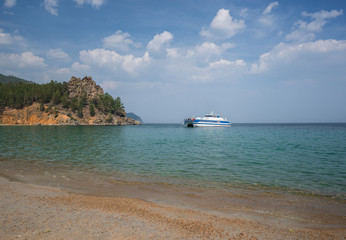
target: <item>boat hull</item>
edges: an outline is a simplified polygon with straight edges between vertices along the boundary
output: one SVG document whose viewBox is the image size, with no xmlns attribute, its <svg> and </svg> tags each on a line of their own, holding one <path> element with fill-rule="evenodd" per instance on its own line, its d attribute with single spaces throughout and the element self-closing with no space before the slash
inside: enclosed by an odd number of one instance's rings
<svg viewBox="0 0 346 240">
<path fill-rule="evenodd" d="M 214 115 L 213 113 L 209 114 L 206 114 L 205 117 L 200 117 L 194 118 L 196 117 L 190 118 L 186 118 L 184 121 L 184 125 L 187 127 L 227 127 L 231 126 L 231 122 L 226 119 L 218 115 Z"/>
<path fill-rule="evenodd" d="M 216 122 L 210 121 L 187 121 L 183 124 L 187 127 L 230 127 L 231 125 L 231 123 L 227 121 L 219 121 L 221 122 L 214 121 Z"/>
<path fill-rule="evenodd" d="M 221 124 L 215 123 L 216 124 L 210 123 L 197 123 L 193 124 L 194 126 L 195 127 L 229 127 L 232 125 L 229 123 L 225 123 Z"/>
</svg>

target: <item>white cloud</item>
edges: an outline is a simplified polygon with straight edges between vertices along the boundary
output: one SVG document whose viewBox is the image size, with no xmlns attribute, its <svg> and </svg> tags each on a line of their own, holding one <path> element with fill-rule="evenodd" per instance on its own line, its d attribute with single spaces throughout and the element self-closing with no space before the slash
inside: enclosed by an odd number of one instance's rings
<svg viewBox="0 0 346 240">
<path fill-rule="evenodd" d="M 312 13 L 303 12 L 302 15 L 304 17 L 309 17 L 313 20 L 309 22 L 306 22 L 301 20 L 297 21 L 294 25 L 294 29 L 291 33 L 287 35 L 285 39 L 291 41 L 296 41 L 300 42 L 311 41 L 315 38 L 315 34 L 322 31 L 323 27 L 327 22 L 326 19 L 334 18 L 339 16 L 343 14 L 343 10 L 337 11 L 338 10 L 334 10 L 328 11 L 323 10 L 318 12 Z"/>
<path fill-rule="evenodd" d="M 135 71 L 143 65 L 150 62 L 150 58 L 148 52 L 145 52 L 144 57 L 135 57 L 132 55 L 121 55 L 114 51 L 103 49 L 95 49 L 93 50 L 84 50 L 80 52 L 80 60 L 84 63 L 90 66 L 94 66 L 106 69 L 110 71 L 115 71 L 119 68 L 129 73 L 135 73 Z"/>
<path fill-rule="evenodd" d="M 173 36 L 170 32 L 164 31 L 164 32 L 160 34 L 156 34 L 152 40 L 147 44 L 147 50 L 150 55 L 154 55 L 157 56 L 165 54 L 167 54 L 166 48 L 168 47 L 169 43 L 173 38 Z"/>
<path fill-rule="evenodd" d="M 122 68 L 126 71 L 130 73 L 133 73 L 139 68 L 143 65 L 149 63 L 150 61 L 149 53 L 147 52 L 146 51 L 143 57 L 134 57 L 133 55 L 129 55 L 123 56 L 123 59 Z"/>
<path fill-rule="evenodd" d="M 263 12 L 261 18 L 260 16 L 259 21 L 261 24 L 266 26 L 269 27 L 273 26 L 276 20 L 276 19 L 272 13 L 271 15 L 272 10 L 280 5 L 279 4 L 277 1 L 269 4 Z"/>
<path fill-rule="evenodd" d="M 80 6 L 81 6 L 85 4 L 89 4 L 93 7 L 96 8 L 98 8 L 103 5 L 105 1 L 103 0 L 74 0 L 74 2 L 75 2 Z"/>
<path fill-rule="evenodd" d="M 2 29 L 0 29 L 0 45 L 8 45 L 12 44 L 13 40 L 12 36 L 10 36 L 12 35 L 8 33 L 4 33 Z"/>
<path fill-rule="evenodd" d="M 337 11 L 338 10 L 333 10 L 329 11 L 321 10 L 321 11 L 313 13 L 309 13 L 305 12 L 302 13 L 302 16 L 309 16 L 314 19 L 319 20 L 327 19 L 330 18 L 334 18 L 339 16 L 343 14 L 343 10 Z"/>
<path fill-rule="evenodd" d="M 23 37 L 22 37 L 18 35 L 13 35 L 9 33 L 5 33 L 0 27 L 0 45 L 10 45 L 17 44 L 23 45 Z"/>
<path fill-rule="evenodd" d="M 0 53 L 0 64 L 1 66 L 10 68 L 15 69 L 19 67 L 20 68 L 40 68 L 48 66 L 44 63 L 44 59 L 35 55 L 31 52 L 24 52 L 21 54 L 10 54 Z"/>
<path fill-rule="evenodd" d="M 56 74 L 62 75 L 66 75 L 71 73 L 70 69 L 68 68 L 58 68 L 60 69 L 56 70 Z"/>
<path fill-rule="evenodd" d="M 220 9 L 217 14 L 212 21 L 208 29 L 203 29 L 200 33 L 201 36 L 211 39 L 226 39 L 230 38 L 246 27 L 244 20 L 241 20 L 233 19 L 229 12 L 229 10 L 224 9 Z"/>
<path fill-rule="evenodd" d="M 4 5 L 5 7 L 10 8 L 14 7 L 16 4 L 16 0 L 5 0 Z"/>
<path fill-rule="evenodd" d="M 58 9 L 57 11 L 58 4 L 58 0 L 44 0 L 44 6 L 47 11 L 53 15 L 58 15 Z"/>
<path fill-rule="evenodd" d="M 294 68 L 300 68 L 304 69 L 304 67 L 309 66 L 315 66 L 315 70 L 321 70 L 320 67 L 324 69 L 328 66 L 333 65 L 339 65 L 346 62 L 346 40 L 337 41 L 337 40 L 330 39 L 328 40 L 320 40 L 312 42 L 296 44 L 291 44 L 281 43 L 275 46 L 271 51 L 261 55 L 257 63 L 252 65 L 251 72 L 256 73 L 264 72 L 280 67 L 289 66 L 293 68 L 289 71 L 294 73 Z"/>
<path fill-rule="evenodd" d="M 106 48 L 113 50 L 129 51 L 131 46 L 139 47 L 141 45 L 137 43 L 132 42 L 134 41 L 130 39 L 130 35 L 129 33 L 123 32 L 120 30 L 119 30 L 112 35 L 104 38 L 103 41 L 104 42 L 103 47 Z"/>
<path fill-rule="evenodd" d="M 190 78 L 194 81 L 202 82 L 219 81 L 227 81 L 235 79 L 237 79 L 240 74 L 246 73 L 247 69 L 247 65 L 245 61 L 241 59 L 236 60 L 234 61 L 230 61 L 225 59 L 221 59 L 219 60 L 214 62 L 210 62 L 208 66 L 204 68 L 195 68 L 196 70 L 195 74 Z"/>
<path fill-rule="evenodd" d="M 71 60 L 69 56 L 69 55 L 59 48 L 55 49 L 50 49 L 47 53 L 47 57 L 61 61 L 65 61 L 66 62 Z"/>
<path fill-rule="evenodd" d="M 271 13 L 272 9 L 274 9 L 274 8 L 279 6 L 279 5 L 278 1 L 274 2 L 271 2 L 266 8 L 263 12 L 264 15 L 266 15 L 270 13 Z"/>
<path fill-rule="evenodd" d="M 77 71 L 82 71 L 80 72 L 86 71 L 90 69 L 90 66 L 83 64 L 77 63 L 79 62 L 74 62 L 71 67 L 71 69 Z"/>
<path fill-rule="evenodd" d="M 167 57 L 175 58 L 180 57 L 179 50 L 178 48 L 166 48 L 167 53 Z"/>
<path fill-rule="evenodd" d="M 210 42 L 205 42 L 200 45 L 196 46 L 194 49 L 190 49 L 187 53 L 187 58 L 192 58 L 196 61 L 203 64 L 204 63 L 209 64 L 209 61 L 214 60 L 220 57 L 224 52 L 230 48 L 234 47 L 235 46 L 231 43 L 226 43 L 219 45 L 214 44 L 216 43 Z"/>
<path fill-rule="evenodd" d="M 246 65 L 245 61 L 241 59 L 235 61 L 231 61 L 223 59 L 220 60 L 215 62 L 213 62 L 209 64 L 209 68 L 213 69 L 214 68 L 227 67 L 232 66 L 245 67 Z"/>
</svg>

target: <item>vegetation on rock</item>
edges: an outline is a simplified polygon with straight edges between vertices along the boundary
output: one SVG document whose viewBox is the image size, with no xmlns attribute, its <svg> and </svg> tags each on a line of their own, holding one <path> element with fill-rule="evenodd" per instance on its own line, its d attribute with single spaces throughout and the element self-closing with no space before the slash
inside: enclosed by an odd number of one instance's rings
<svg viewBox="0 0 346 240">
<path fill-rule="evenodd" d="M 41 111 L 43 108 L 42 104 L 49 104 L 55 106 L 61 104 L 63 108 L 70 109 L 74 112 L 77 111 L 79 117 L 83 118 L 83 107 L 89 104 L 85 92 L 83 92 L 79 97 L 70 97 L 68 84 L 65 82 L 62 83 L 54 81 L 49 82 L 51 83 L 44 84 L 40 84 L 28 82 L 18 82 L 0 83 L 0 109 L 4 109 L 6 107 L 18 109 L 31 105 L 35 102 L 41 103 Z M 119 97 L 115 99 L 107 93 L 103 95 L 97 95 L 90 101 L 92 106 L 90 109 L 93 109 L 95 105 L 98 110 L 107 115 L 109 113 L 114 114 L 114 113 L 120 116 L 125 116 L 124 106 Z M 92 114 L 96 114 L 94 110 Z"/>
<path fill-rule="evenodd" d="M 110 125 L 131 125 L 140 123 L 130 118 L 126 117 L 125 109 L 120 97 L 114 98 L 108 93 L 104 93 L 102 88 L 93 81 L 91 77 L 85 77 L 82 79 L 71 76 L 71 81 L 62 83 L 54 81 L 44 84 L 39 84 L 26 81 L 22 82 L 16 81 L 12 81 L 4 83 L 0 81 L 0 124 L 60 124 L 77 125 L 81 124 L 86 125 L 101 125 L 105 124 Z"/>
</svg>

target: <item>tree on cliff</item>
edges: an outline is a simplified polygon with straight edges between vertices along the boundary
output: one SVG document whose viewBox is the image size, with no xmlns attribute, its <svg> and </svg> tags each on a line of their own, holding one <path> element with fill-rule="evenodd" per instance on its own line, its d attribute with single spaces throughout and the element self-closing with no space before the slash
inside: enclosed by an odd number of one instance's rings
<svg viewBox="0 0 346 240">
<path fill-rule="evenodd" d="M 90 103 L 89 106 L 90 116 L 94 116 L 95 115 L 95 111 L 93 103 Z"/>
<path fill-rule="evenodd" d="M 100 90 L 101 94 L 98 94 L 91 99 L 87 97 L 87 93 L 85 91 L 81 91 L 78 96 L 76 93 L 73 97 L 70 97 L 70 92 L 68 83 L 65 82 L 61 83 L 54 81 L 44 84 L 39 84 L 30 82 L 0 83 L 0 109 L 7 107 L 19 109 L 31 105 L 35 102 L 39 102 L 41 110 L 44 110 L 44 104 L 56 106 L 60 105 L 63 108 L 70 109 L 74 112 L 76 112 L 79 118 L 83 118 L 83 108 L 89 104 L 90 115 L 95 115 L 95 108 L 105 115 L 114 114 L 124 117 L 126 115 L 123 104 L 121 101 L 120 97 L 114 98 L 107 93 L 103 94 L 103 89 Z M 92 81 L 96 88 L 100 88 L 91 78 L 87 78 L 88 82 Z M 81 79 L 73 78 L 76 84 L 76 82 Z"/>
<path fill-rule="evenodd" d="M 92 102 L 96 107 L 98 110 L 106 114 L 110 113 L 112 114 L 116 113 L 119 115 L 122 115 L 117 113 L 119 113 L 125 112 L 123 103 L 121 101 L 119 97 L 118 97 L 115 99 L 110 95 L 107 93 L 105 94 L 96 96 L 92 101 Z"/>
<path fill-rule="evenodd" d="M 62 83 L 51 81 L 50 83 L 44 84 L 40 84 L 28 82 L 16 82 L 14 83 L 10 82 L 4 84 L 0 83 L 0 107 L 2 108 L 7 107 L 20 109 L 21 108 L 32 105 L 32 103 L 37 102 L 50 103 L 57 105 L 61 103 L 62 97 L 65 91 L 67 91 L 67 82 Z"/>
</svg>

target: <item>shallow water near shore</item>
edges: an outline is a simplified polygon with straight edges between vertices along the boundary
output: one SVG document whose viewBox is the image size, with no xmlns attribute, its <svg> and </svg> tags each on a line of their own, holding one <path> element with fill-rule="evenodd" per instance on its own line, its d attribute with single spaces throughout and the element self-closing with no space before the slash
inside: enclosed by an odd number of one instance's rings
<svg viewBox="0 0 346 240">
<path fill-rule="evenodd" d="M 341 224 L 346 214 L 346 124 L 234 124 L 229 128 L 184 128 L 177 124 L 151 124 L 140 126 L 0 126 L 0 137 L 1 143 L 0 158 L 1 174 L 15 180 L 60 187 L 71 191 L 92 194 L 133 197 L 153 201 L 225 212 L 235 210 L 251 211 L 269 215 L 280 215 L 315 222 L 319 219 L 323 222 L 337 225 Z"/>
</svg>

